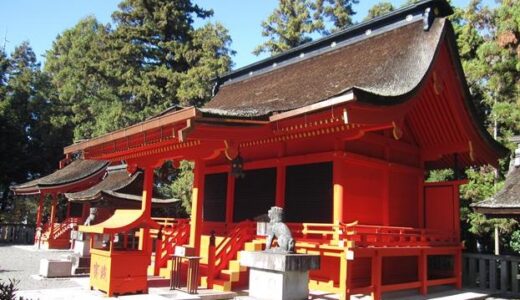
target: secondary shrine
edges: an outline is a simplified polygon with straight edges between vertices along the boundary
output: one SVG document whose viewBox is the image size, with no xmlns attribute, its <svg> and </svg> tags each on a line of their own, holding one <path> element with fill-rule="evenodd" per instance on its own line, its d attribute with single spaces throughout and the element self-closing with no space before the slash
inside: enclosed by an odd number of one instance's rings
<svg viewBox="0 0 520 300">
<path fill-rule="evenodd" d="M 354 294 L 370 294 L 378 300 L 384 292 L 413 288 L 426 295 L 429 287 L 448 284 L 461 288 L 461 251 L 458 188 L 465 180 L 433 183 L 424 182 L 429 170 L 452 167 L 457 175 L 465 167 L 497 163 L 508 152 L 491 137 L 483 126 L 469 92 L 458 54 L 453 27 L 447 18 L 453 11 L 445 0 L 426 0 L 304 45 L 215 78 L 214 97 L 204 107 L 173 108 L 136 125 L 66 147 L 65 155 L 78 154 L 88 160 L 116 162 L 125 161 L 130 169 L 142 169 L 144 177 L 142 203 L 139 209 L 116 210 L 112 217 L 97 225 L 80 227 L 81 231 L 123 237 L 119 246 L 112 237 L 110 245 L 93 251 L 99 255 L 98 263 L 113 283 L 106 283 L 91 273 L 91 285 L 110 294 L 128 291 L 147 291 L 146 272 L 152 251 L 150 230 L 161 227 L 150 218 L 154 171 L 165 161 L 189 160 L 195 162 L 191 220 L 178 220 L 158 237 L 154 271 L 167 277 L 172 266 L 168 262 L 176 245 L 190 244 L 201 257 L 199 283 L 212 289 L 230 290 L 246 285 L 248 269 L 239 264 L 240 250 L 262 250 L 266 239 L 256 227 L 271 206 L 282 206 L 296 242 L 296 252 L 321 255 L 321 268 L 310 272 L 309 288 L 340 294 L 343 300 Z M 138 247 L 128 247 L 128 233 L 139 233 Z M 125 288 L 120 285 L 124 276 L 132 277 L 135 284 Z"/>
<path fill-rule="evenodd" d="M 39 200 L 36 218 L 36 225 L 35 244 L 51 249 L 66 249 L 70 248 L 70 233 L 71 229 L 84 221 L 88 215 L 88 206 L 67 202 L 65 216 L 60 219 L 57 218 L 58 204 L 58 198 L 65 193 L 83 190 L 92 186 L 99 182 L 105 174 L 108 163 L 104 161 L 88 160 L 78 159 L 74 161 L 68 156 L 60 162 L 60 169 L 49 175 L 21 184 L 10 187 L 15 195 L 22 196 L 38 195 Z M 47 220 L 44 220 L 44 201 L 47 196 L 51 196 L 51 206 Z"/>
</svg>

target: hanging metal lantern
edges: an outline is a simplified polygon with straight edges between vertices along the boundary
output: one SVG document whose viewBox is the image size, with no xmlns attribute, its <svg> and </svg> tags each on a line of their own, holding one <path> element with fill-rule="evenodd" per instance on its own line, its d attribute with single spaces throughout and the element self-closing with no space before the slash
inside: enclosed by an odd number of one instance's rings
<svg viewBox="0 0 520 300">
<path fill-rule="evenodd" d="M 232 161 L 231 159 L 231 175 L 235 177 L 236 178 L 243 178 L 245 175 L 243 171 L 243 158 L 242 158 L 239 153 Z"/>
</svg>

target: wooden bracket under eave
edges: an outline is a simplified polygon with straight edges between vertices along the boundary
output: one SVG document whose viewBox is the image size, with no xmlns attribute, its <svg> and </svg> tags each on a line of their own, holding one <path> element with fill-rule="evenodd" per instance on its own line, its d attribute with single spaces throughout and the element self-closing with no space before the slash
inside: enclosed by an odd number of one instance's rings
<svg viewBox="0 0 520 300">
<path fill-rule="evenodd" d="M 178 138 L 181 143 L 186 141 L 187 140 L 187 136 L 193 131 L 195 127 L 192 121 L 192 119 L 187 119 L 186 122 L 186 126 L 178 131 Z"/>
<path fill-rule="evenodd" d="M 470 139 L 468 142 L 469 156 L 472 162 L 476 161 L 475 160 L 474 150 L 473 147 L 472 142 Z"/>
<path fill-rule="evenodd" d="M 402 126 L 402 122 L 400 122 L 392 121 L 392 134 L 395 140 L 398 140 L 402 138 L 403 134 Z"/>
<path fill-rule="evenodd" d="M 237 157 L 239 153 L 238 146 L 238 144 L 233 141 L 224 140 L 225 147 L 224 152 L 225 157 L 230 161 L 231 161 Z"/>
</svg>

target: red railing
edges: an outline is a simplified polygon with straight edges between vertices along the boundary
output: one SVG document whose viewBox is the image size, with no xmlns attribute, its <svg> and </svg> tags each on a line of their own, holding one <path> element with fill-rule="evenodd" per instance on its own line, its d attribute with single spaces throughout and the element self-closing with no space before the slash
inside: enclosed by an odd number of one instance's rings
<svg viewBox="0 0 520 300">
<path fill-rule="evenodd" d="M 456 245 L 459 243 L 458 238 L 455 233 L 448 233 L 437 230 L 427 229 L 421 229 L 409 227 L 382 226 L 374 225 L 360 225 L 355 222 L 350 224 L 342 224 L 343 239 L 354 242 L 354 247 L 414 247 L 437 246 L 443 246 Z"/>
<path fill-rule="evenodd" d="M 160 269 L 166 266 L 168 261 L 171 257 L 175 250 L 175 245 L 183 245 L 187 243 L 189 238 L 190 228 L 189 219 L 175 219 L 168 223 L 161 224 L 161 228 L 157 236 L 156 245 L 154 268 L 154 274 L 159 276 Z"/>
<path fill-rule="evenodd" d="M 214 247 L 210 245 L 208 257 L 208 288 L 212 288 L 213 280 L 218 277 L 221 271 L 228 267 L 230 261 L 236 258 L 238 251 L 241 251 L 246 243 L 252 241 L 256 235 L 256 222 L 250 221 L 244 221 L 235 225 L 228 236 L 222 240 L 219 244 Z"/>
<path fill-rule="evenodd" d="M 65 219 L 62 223 L 54 223 L 51 232 L 51 227 L 49 223 L 42 224 L 41 227 L 36 228 L 35 237 L 35 244 L 38 243 L 38 245 L 43 241 L 53 240 L 60 239 L 69 239 L 69 236 L 66 236 L 74 227 L 81 223 L 82 219 L 80 218 L 74 218 L 70 217 Z"/>
</svg>

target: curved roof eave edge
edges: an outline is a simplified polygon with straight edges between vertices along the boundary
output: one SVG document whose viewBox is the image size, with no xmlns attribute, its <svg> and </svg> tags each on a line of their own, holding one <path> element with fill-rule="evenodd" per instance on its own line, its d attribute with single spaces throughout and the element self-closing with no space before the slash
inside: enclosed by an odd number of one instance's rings
<svg viewBox="0 0 520 300">
<path fill-rule="evenodd" d="M 509 154 L 509 150 L 492 137 L 483 126 L 483 121 L 479 116 L 476 108 L 473 102 L 462 66 L 457 48 L 454 31 L 450 21 L 446 20 L 442 30 L 443 30 L 431 61 L 427 69 L 422 78 L 415 87 L 408 92 L 397 96 L 389 96 L 379 95 L 355 86 L 352 90 L 357 100 L 363 103 L 379 105 L 394 105 L 403 103 L 411 99 L 419 93 L 432 69 L 434 63 L 438 57 L 442 41 L 446 41 L 447 47 L 452 57 L 456 73 L 461 81 L 463 91 L 462 92 L 466 108 L 468 109 L 469 115 L 476 130 L 486 143 L 502 158 Z"/>
</svg>

